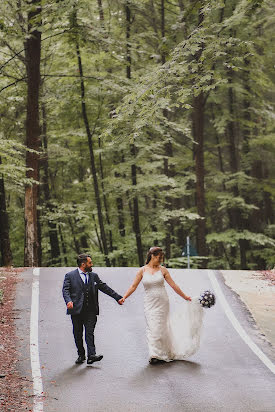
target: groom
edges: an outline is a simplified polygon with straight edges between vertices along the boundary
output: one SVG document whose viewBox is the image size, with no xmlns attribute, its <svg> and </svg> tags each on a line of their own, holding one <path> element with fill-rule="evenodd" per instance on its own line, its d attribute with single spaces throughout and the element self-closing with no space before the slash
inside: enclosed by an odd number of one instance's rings
<svg viewBox="0 0 275 412">
<path fill-rule="evenodd" d="M 63 288 L 63 295 L 67 308 L 67 314 L 70 314 L 73 326 L 73 333 L 78 353 L 78 357 L 75 363 L 79 364 L 83 363 L 86 358 L 83 343 L 83 326 L 85 329 L 85 339 L 87 346 L 87 365 L 102 360 L 103 355 L 96 355 L 96 351 L 94 341 L 94 331 L 99 313 L 98 296 L 98 290 L 99 290 L 115 299 L 121 306 L 123 303 L 120 296 L 105 283 L 102 282 L 97 274 L 92 271 L 93 262 L 89 254 L 80 254 L 77 259 L 78 268 L 66 274 L 64 279 Z"/>
</svg>

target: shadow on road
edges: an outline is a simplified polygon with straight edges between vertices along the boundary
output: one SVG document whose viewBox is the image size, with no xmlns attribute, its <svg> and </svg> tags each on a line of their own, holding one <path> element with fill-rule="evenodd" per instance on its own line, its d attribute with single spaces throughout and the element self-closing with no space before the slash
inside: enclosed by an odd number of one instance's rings
<svg viewBox="0 0 275 412">
<path fill-rule="evenodd" d="M 58 383 L 64 383 L 68 384 L 75 381 L 78 377 L 84 376 L 87 373 L 91 372 L 91 370 L 101 370 L 101 366 L 88 365 L 84 364 L 82 365 L 72 365 L 72 366 L 62 370 L 62 371 L 57 374 L 53 376 L 51 380 L 55 381 Z"/>
<path fill-rule="evenodd" d="M 128 380 L 134 385 L 141 386 L 145 386 L 153 381 L 157 378 L 163 376 L 171 370 L 174 372 L 182 374 L 183 371 L 186 375 L 186 372 L 194 374 L 194 372 L 198 372 L 202 366 L 200 364 L 195 362 L 185 360 L 183 361 L 175 361 L 167 363 L 161 363 L 154 365 L 148 365 L 137 373 L 131 378 Z"/>
</svg>

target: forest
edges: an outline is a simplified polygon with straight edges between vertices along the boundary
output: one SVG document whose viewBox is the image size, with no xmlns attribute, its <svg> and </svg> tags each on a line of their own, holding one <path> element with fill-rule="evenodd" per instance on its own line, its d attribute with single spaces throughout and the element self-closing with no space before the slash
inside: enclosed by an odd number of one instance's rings
<svg viewBox="0 0 275 412">
<path fill-rule="evenodd" d="M 275 191 L 274 170 L 275 129 L 274 114 L 275 3 L 271 0 L 4 0 L 0 4 L 0 237 L 2 266 L 75 266 L 77 253 L 90 252 L 96 266 L 143 266 L 147 250 L 155 244 L 164 248 L 166 265 L 173 268 L 187 268 L 186 239 L 191 238 L 191 268 L 238 269 L 269 269 L 274 267 L 275 226 L 274 205 Z"/>
</svg>

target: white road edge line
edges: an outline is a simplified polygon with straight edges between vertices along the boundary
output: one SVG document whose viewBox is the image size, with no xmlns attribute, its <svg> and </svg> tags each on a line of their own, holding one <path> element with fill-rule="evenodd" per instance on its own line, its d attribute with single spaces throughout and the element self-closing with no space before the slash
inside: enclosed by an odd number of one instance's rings
<svg viewBox="0 0 275 412">
<path fill-rule="evenodd" d="M 222 291 L 213 271 L 208 269 L 208 275 L 213 287 L 215 293 L 218 298 L 225 312 L 225 313 L 235 329 L 243 340 L 258 357 L 270 370 L 272 372 L 275 374 L 275 366 L 272 362 L 261 350 L 251 339 L 240 324 L 231 309 Z"/>
<path fill-rule="evenodd" d="M 32 294 L 31 308 L 30 325 L 30 355 L 31 365 L 33 384 L 33 412 L 43 412 L 43 388 L 41 372 L 40 365 L 39 352 L 38 337 L 39 315 L 39 282 L 40 268 L 33 269 Z"/>
</svg>

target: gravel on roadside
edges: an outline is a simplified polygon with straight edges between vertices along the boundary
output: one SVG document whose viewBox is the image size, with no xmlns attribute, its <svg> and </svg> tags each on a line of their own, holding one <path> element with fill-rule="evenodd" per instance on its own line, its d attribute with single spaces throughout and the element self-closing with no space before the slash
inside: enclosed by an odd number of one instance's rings
<svg viewBox="0 0 275 412">
<path fill-rule="evenodd" d="M 275 269 L 271 270 L 256 271 L 240 270 L 220 270 L 223 276 L 226 284 L 228 286 L 237 293 L 248 309 L 255 321 L 265 340 L 267 340 L 275 350 L 275 324 L 274 320 L 275 316 Z"/>
<path fill-rule="evenodd" d="M 28 385 L 32 385 L 32 382 L 26 382 L 26 378 L 20 375 L 18 368 L 18 359 L 19 355 L 17 349 L 18 345 L 15 326 L 15 321 L 17 314 L 14 308 L 16 285 L 20 281 L 19 274 L 26 268 L 0 268 L 0 410 L 4 412 L 10 411 L 15 412 L 32 411 L 32 399 L 29 394 L 25 389 Z"/>
<path fill-rule="evenodd" d="M 259 273 L 260 277 L 269 281 L 271 285 L 274 285 L 275 287 L 275 269 L 271 269 L 273 270 L 268 270 L 256 271 L 256 273 Z"/>
</svg>

